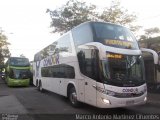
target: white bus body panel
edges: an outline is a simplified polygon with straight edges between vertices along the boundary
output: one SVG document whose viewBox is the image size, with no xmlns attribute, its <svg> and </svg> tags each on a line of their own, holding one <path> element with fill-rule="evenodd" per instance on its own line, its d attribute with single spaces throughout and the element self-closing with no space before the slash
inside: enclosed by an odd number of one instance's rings
<svg viewBox="0 0 160 120">
<path fill-rule="evenodd" d="M 91 105 L 96 106 L 97 91 L 96 90 L 94 87 L 94 85 L 95 87 L 97 82 L 96 81 L 91 79 L 91 78 L 86 77 L 85 80 L 85 103 L 87 103 Z"/>
</svg>

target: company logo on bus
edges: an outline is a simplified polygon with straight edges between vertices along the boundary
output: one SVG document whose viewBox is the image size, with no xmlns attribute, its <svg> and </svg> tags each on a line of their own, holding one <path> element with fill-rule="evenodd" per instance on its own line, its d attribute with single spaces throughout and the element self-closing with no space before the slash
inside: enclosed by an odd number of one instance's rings
<svg viewBox="0 0 160 120">
<path fill-rule="evenodd" d="M 43 66 L 45 67 L 53 65 L 59 64 L 59 54 L 54 54 L 56 55 L 49 56 L 43 60 Z"/>
<path fill-rule="evenodd" d="M 126 88 L 121 90 L 123 91 L 121 92 L 126 93 L 137 93 L 138 92 L 138 88 Z"/>
</svg>

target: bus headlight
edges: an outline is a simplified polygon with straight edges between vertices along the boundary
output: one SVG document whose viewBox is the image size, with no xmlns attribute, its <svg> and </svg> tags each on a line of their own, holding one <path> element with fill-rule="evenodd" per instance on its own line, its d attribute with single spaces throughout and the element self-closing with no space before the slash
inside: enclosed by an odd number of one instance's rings
<svg viewBox="0 0 160 120">
<path fill-rule="evenodd" d="M 108 90 L 106 90 L 106 94 L 110 96 L 115 96 L 115 92 Z"/>
<path fill-rule="evenodd" d="M 107 99 L 102 98 L 103 103 L 106 104 L 110 104 L 110 101 Z"/>
<path fill-rule="evenodd" d="M 147 101 L 147 97 L 145 97 L 144 100 L 145 103 Z"/>
<path fill-rule="evenodd" d="M 144 86 L 144 91 L 143 89 L 144 93 L 147 91 L 147 86 Z"/>
</svg>

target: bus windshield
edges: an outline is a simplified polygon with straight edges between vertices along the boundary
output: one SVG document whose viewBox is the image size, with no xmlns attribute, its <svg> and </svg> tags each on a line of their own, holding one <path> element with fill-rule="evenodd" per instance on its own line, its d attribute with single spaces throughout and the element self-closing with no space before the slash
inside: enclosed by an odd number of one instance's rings
<svg viewBox="0 0 160 120">
<path fill-rule="evenodd" d="M 29 60 L 26 58 L 18 58 L 14 57 L 16 58 L 12 57 L 14 58 L 10 58 L 10 65 L 13 66 L 24 66 L 22 67 L 29 66 L 30 65 Z"/>
<path fill-rule="evenodd" d="M 94 23 L 93 26 L 93 28 L 95 32 L 95 36 L 96 36 L 94 41 L 97 42 L 101 42 L 102 44 L 114 47 L 129 49 L 139 49 L 138 46 L 136 39 L 132 33 L 131 33 L 129 29 L 126 28 L 119 25 L 112 24 L 106 23 Z"/>
<path fill-rule="evenodd" d="M 12 79 L 26 79 L 30 78 L 30 73 L 29 69 L 17 69 L 11 68 L 9 73 L 9 77 Z"/>
<path fill-rule="evenodd" d="M 104 78 L 105 78 L 104 82 L 108 84 L 124 87 L 124 86 L 128 86 L 128 87 L 141 85 L 145 83 L 144 77 L 144 73 L 143 68 L 144 66 L 142 58 L 140 55 L 126 55 L 110 53 L 106 53 L 106 55 L 107 59 L 102 61 L 103 70 Z"/>
</svg>

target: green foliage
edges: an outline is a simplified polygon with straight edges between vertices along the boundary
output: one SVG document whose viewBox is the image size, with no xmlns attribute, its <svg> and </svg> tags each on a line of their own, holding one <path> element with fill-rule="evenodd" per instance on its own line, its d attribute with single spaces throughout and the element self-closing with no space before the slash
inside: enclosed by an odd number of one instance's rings
<svg viewBox="0 0 160 120">
<path fill-rule="evenodd" d="M 107 22 L 109 22 L 122 25 L 130 28 L 130 30 L 134 32 L 141 28 L 141 26 L 131 24 L 136 21 L 137 17 L 136 15 L 132 13 L 131 15 L 128 11 L 128 10 L 122 7 L 121 6 L 120 1 L 116 0 L 114 1 L 112 1 L 111 6 L 109 8 L 105 8 L 102 14 L 98 17 L 101 17 L 99 18 Z"/>
<path fill-rule="evenodd" d="M 11 44 L 7 42 L 7 37 L 4 35 L 2 30 L 0 28 L 0 63 L 1 65 L 4 64 L 4 59 L 10 56 L 10 51 L 9 53 L 8 45 Z"/>
<path fill-rule="evenodd" d="M 160 52 L 160 37 L 153 37 L 156 35 L 160 34 L 160 29 L 156 27 L 155 28 L 151 28 L 143 30 L 145 31 L 145 34 L 140 36 L 139 42 L 141 47 L 143 47 L 147 48 L 152 49 L 158 52 L 159 50 Z"/>
<path fill-rule="evenodd" d="M 21 54 L 20 57 L 22 58 L 26 58 L 24 54 Z"/>
<path fill-rule="evenodd" d="M 109 8 L 105 8 L 103 12 L 100 16 L 100 18 L 107 22 L 108 22 L 124 25 L 129 25 L 136 20 L 137 16 L 136 18 L 136 15 L 132 14 L 129 14 L 127 9 L 122 8 L 120 5 L 120 1 L 112 1 L 111 6 Z"/>
<path fill-rule="evenodd" d="M 151 35 L 156 33 L 160 33 L 160 29 L 156 27 L 154 28 L 146 29 L 145 32 L 145 34 Z"/>
<path fill-rule="evenodd" d="M 160 52 L 160 36 L 158 37 L 149 38 L 144 40 L 139 41 L 140 45 L 141 46 L 147 48 L 152 49 L 158 52 L 159 50 Z"/>
<path fill-rule="evenodd" d="M 56 10 L 52 11 L 48 9 L 46 10 L 48 11 L 45 11 L 50 13 L 51 20 L 52 18 L 51 27 L 55 28 L 53 32 L 57 32 L 62 33 L 66 32 L 73 28 L 73 27 L 78 25 L 84 22 L 92 20 L 91 18 L 92 14 L 94 17 L 95 13 L 92 11 L 96 8 L 95 7 L 94 5 L 87 6 L 85 2 L 80 2 L 73 0 L 71 0 L 67 2 L 66 5 L 65 5 L 60 8 Z"/>
<path fill-rule="evenodd" d="M 154 38 L 154 34 L 155 35 L 160 33 L 160 29 L 157 27 L 152 28 L 146 29 L 144 30 L 145 34 L 140 36 L 140 40 L 145 40 L 150 38 Z"/>
<path fill-rule="evenodd" d="M 51 11 L 53 10 L 47 9 L 47 11 L 45 12 L 49 13 L 52 20 L 51 25 L 49 26 L 54 27 L 54 28 L 53 32 L 55 33 L 56 32 L 63 33 L 68 31 L 74 27 L 84 22 L 89 21 L 102 21 L 114 23 L 127 26 L 128 28 L 129 26 L 131 30 L 135 31 L 140 28 L 140 26 L 136 26 L 131 24 L 137 19 L 136 15 L 127 13 L 129 11 L 125 9 L 120 6 L 120 2 L 116 0 L 117 1 L 112 2 L 110 7 L 108 8 L 104 8 L 104 10 L 102 13 L 98 12 L 96 5 L 91 5 L 93 4 L 88 5 L 84 2 L 80 2 L 76 0 L 69 0 L 65 5 L 58 9 Z"/>
</svg>

